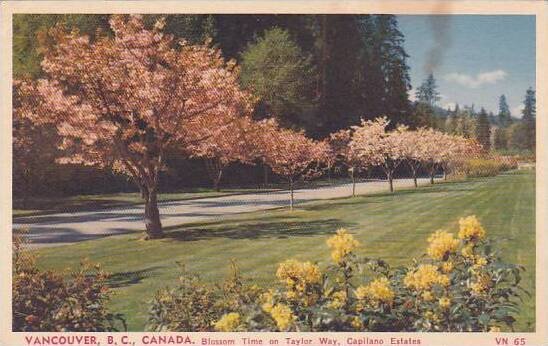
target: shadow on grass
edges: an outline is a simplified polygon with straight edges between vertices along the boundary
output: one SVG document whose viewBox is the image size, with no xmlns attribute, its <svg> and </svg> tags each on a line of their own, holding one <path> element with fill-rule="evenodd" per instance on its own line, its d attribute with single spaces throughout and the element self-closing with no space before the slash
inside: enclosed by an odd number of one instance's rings
<svg viewBox="0 0 548 346">
<path fill-rule="evenodd" d="M 115 273 L 110 275 L 108 282 L 109 287 L 114 288 L 118 288 L 125 287 L 136 284 L 140 283 L 144 279 L 153 276 L 153 272 L 162 267 L 159 266 L 155 266 L 147 268 L 141 270 L 122 272 Z"/>
<path fill-rule="evenodd" d="M 402 196 L 408 196 L 426 194 L 432 194 L 429 198 L 436 198 L 435 194 L 442 195 L 447 193 L 464 192 L 468 192 L 475 189 L 475 182 L 459 182 L 449 181 L 441 183 L 437 185 L 421 186 L 418 188 L 411 188 L 399 190 L 396 190 L 392 193 L 387 191 L 368 195 L 358 195 L 355 197 L 347 197 L 332 199 L 332 203 L 326 203 L 324 202 L 307 206 L 301 206 L 301 208 L 311 211 L 319 211 L 348 206 L 353 206 L 357 207 L 361 206 L 365 207 L 368 205 L 386 203 L 388 198 L 396 198 Z"/>
<path fill-rule="evenodd" d="M 286 220 L 277 222 L 273 221 L 258 220 L 253 222 L 241 222 L 223 223 L 215 227 L 211 224 L 206 224 L 201 227 L 197 225 L 191 226 L 188 225 L 175 227 L 171 230 L 166 232 L 166 237 L 163 239 L 182 241 L 194 241 L 218 238 L 239 239 L 263 239 L 270 238 L 283 239 L 291 237 L 295 237 L 325 235 L 334 233 L 336 229 L 343 227 L 351 227 L 353 223 L 344 222 L 338 219 L 323 219 L 311 221 L 294 221 Z"/>
</svg>

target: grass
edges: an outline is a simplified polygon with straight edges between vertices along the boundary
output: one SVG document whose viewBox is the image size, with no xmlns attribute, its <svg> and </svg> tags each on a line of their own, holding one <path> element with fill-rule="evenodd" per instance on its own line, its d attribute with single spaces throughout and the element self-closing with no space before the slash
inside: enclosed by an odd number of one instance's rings
<svg viewBox="0 0 548 346">
<path fill-rule="evenodd" d="M 18 217 L 44 215 L 63 212 L 71 212 L 95 210 L 134 205 L 144 203 L 139 192 L 123 192 L 122 193 L 82 195 L 65 197 L 35 197 L 29 198 L 23 207 L 23 201 L 19 199 L 14 200 L 13 216 Z M 248 188 L 230 189 L 225 189 L 218 191 L 211 189 L 202 188 L 182 192 L 166 193 L 159 194 L 158 200 L 162 202 L 188 200 L 201 198 L 214 197 L 248 193 L 265 192 L 272 191 L 272 189 L 260 189 L 262 190 Z"/>
<path fill-rule="evenodd" d="M 158 288 L 175 285 L 179 270 L 176 262 L 183 262 L 190 271 L 199 273 L 203 279 L 212 282 L 222 280 L 227 272 L 229 259 L 235 259 L 244 275 L 265 286 L 274 283 L 276 264 L 288 257 L 316 261 L 323 267 L 329 262 L 329 252 L 324 240 L 339 227 L 347 227 L 363 245 L 359 252 L 364 255 L 386 259 L 392 265 L 404 264 L 424 251 L 428 235 L 440 228 L 456 231 L 458 217 L 474 214 L 481 220 L 490 237 L 499 240 L 505 260 L 525 266 L 527 270 L 523 278 L 524 287 L 534 296 L 535 264 L 535 172 L 523 171 L 493 177 L 460 182 L 450 182 L 412 190 L 403 190 L 395 193 L 308 203 L 291 212 L 284 209 L 248 213 L 210 222 L 184 225 L 170 229 L 167 238 L 156 241 L 139 241 L 136 234 L 112 237 L 66 246 L 38 250 L 41 267 L 60 269 L 69 266 L 76 267 L 79 257 L 86 257 L 101 264 L 113 274 L 111 284 L 117 289 L 111 304 L 112 310 L 125 314 L 131 331 L 143 331 L 147 316 L 147 302 Z M 526 298 L 516 326 L 518 331 L 533 331 L 535 319 L 534 299 Z"/>
</svg>

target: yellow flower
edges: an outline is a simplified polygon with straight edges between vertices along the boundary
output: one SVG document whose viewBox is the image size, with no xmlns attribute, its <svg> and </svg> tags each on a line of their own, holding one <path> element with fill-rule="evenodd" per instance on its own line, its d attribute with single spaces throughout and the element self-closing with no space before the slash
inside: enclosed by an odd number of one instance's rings
<svg viewBox="0 0 548 346">
<path fill-rule="evenodd" d="M 372 281 L 366 286 L 359 286 L 356 290 L 356 297 L 360 300 L 368 300 L 375 305 L 379 303 L 390 303 L 393 301 L 395 294 L 391 287 L 388 278 L 382 277 Z"/>
<path fill-rule="evenodd" d="M 422 299 L 425 301 L 432 301 L 434 297 L 433 296 L 432 292 L 430 291 L 426 291 L 422 293 Z"/>
<path fill-rule="evenodd" d="M 448 297 L 441 297 L 438 302 L 439 306 L 443 309 L 448 309 L 450 307 L 451 301 Z"/>
<path fill-rule="evenodd" d="M 453 262 L 449 261 L 445 261 L 447 262 L 443 262 L 440 268 L 443 273 L 449 273 L 454 269 L 454 265 Z"/>
<path fill-rule="evenodd" d="M 501 331 L 500 327 L 496 326 L 492 326 L 491 328 L 490 326 L 489 332 L 501 332 Z"/>
<path fill-rule="evenodd" d="M 332 300 L 329 305 L 331 308 L 338 309 L 344 306 L 346 302 L 347 298 L 347 295 L 345 291 L 338 291 L 332 294 Z"/>
<path fill-rule="evenodd" d="M 427 250 L 428 255 L 433 259 L 442 260 L 446 260 L 448 255 L 452 253 L 456 252 L 459 244 L 459 240 L 454 238 L 453 234 L 446 232 L 447 231 L 438 230 L 427 239 L 430 244 Z"/>
<path fill-rule="evenodd" d="M 431 311 L 426 311 L 424 315 L 424 317 L 428 320 L 435 322 L 439 321 L 440 319 L 438 315 Z"/>
<path fill-rule="evenodd" d="M 290 308 L 283 304 L 277 304 L 271 309 L 270 313 L 272 317 L 276 323 L 278 328 L 282 331 L 287 330 L 291 325 L 294 322 L 295 318 Z"/>
<path fill-rule="evenodd" d="M 354 238 L 346 229 L 342 228 L 337 230 L 337 234 L 331 237 L 327 240 L 327 244 L 331 249 L 331 256 L 335 263 L 340 264 L 344 261 L 347 256 L 356 248 L 360 245 L 358 241 L 354 239 Z"/>
<path fill-rule="evenodd" d="M 290 290 L 286 292 L 286 298 L 290 300 L 298 299 L 297 298 L 298 296 L 296 291 Z"/>
<path fill-rule="evenodd" d="M 471 283 L 470 286 L 471 289 L 474 293 L 479 294 L 483 293 L 484 289 L 484 288 L 480 283 L 474 282 L 475 283 Z"/>
<path fill-rule="evenodd" d="M 220 320 L 215 323 L 214 327 L 217 331 L 226 332 L 230 332 L 236 330 L 240 324 L 240 315 L 237 313 L 232 312 L 222 316 Z"/>
<path fill-rule="evenodd" d="M 263 293 L 260 298 L 263 303 L 261 306 L 264 311 L 268 313 L 272 310 L 274 297 L 274 293 L 273 290 L 267 290 L 269 291 Z"/>
<path fill-rule="evenodd" d="M 309 262 L 301 262 L 291 259 L 280 263 L 276 275 L 281 282 L 285 282 L 287 286 L 298 289 L 300 291 L 304 291 L 306 285 L 319 283 L 321 280 L 321 273 L 319 267 Z"/>
<path fill-rule="evenodd" d="M 459 220 L 460 229 L 459 230 L 458 237 L 463 240 L 471 241 L 475 241 L 485 238 L 486 233 L 476 216 L 472 215 Z"/>
<path fill-rule="evenodd" d="M 355 316 L 354 316 L 351 321 L 351 324 L 353 328 L 357 330 L 361 330 L 363 328 L 363 324 L 361 319 L 359 317 Z"/>
<path fill-rule="evenodd" d="M 471 283 L 469 287 L 471 288 L 472 292 L 478 295 L 482 294 L 490 287 L 491 283 L 491 277 L 487 274 L 482 274 L 480 275 L 479 275 L 476 282 Z"/>
<path fill-rule="evenodd" d="M 261 306 L 261 307 L 265 312 L 270 313 L 273 307 L 273 304 L 271 303 L 263 303 Z"/>
<path fill-rule="evenodd" d="M 479 267 L 483 267 L 484 266 L 488 263 L 486 258 L 485 257 L 477 256 L 475 261 L 475 265 Z"/>
<path fill-rule="evenodd" d="M 441 274 L 436 266 L 428 264 L 424 264 L 419 266 L 415 271 L 408 272 L 404 279 L 404 283 L 406 287 L 411 288 L 418 290 L 426 290 L 430 289 L 433 285 L 438 284 L 444 286 L 448 286 L 450 282 L 448 275 Z"/>
<path fill-rule="evenodd" d="M 301 262 L 291 259 L 284 262 L 280 263 L 276 274 L 279 280 L 287 286 L 288 290 L 286 293 L 286 297 L 291 300 L 303 298 L 306 306 L 313 304 L 310 300 L 310 293 L 307 289 L 312 285 L 317 284 L 321 282 L 321 273 L 319 267 L 309 262 Z"/>
</svg>

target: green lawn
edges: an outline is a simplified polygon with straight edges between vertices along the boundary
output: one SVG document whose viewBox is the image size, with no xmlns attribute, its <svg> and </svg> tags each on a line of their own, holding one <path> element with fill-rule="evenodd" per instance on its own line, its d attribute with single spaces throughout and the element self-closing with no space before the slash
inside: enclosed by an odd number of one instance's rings
<svg viewBox="0 0 548 346">
<path fill-rule="evenodd" d="M 478 216 L 490 236 L 499 240 L 506 260 L 524 265 L 527 269 L 523 279 L 525 288 L 534 295 L 535 263 L 535 215 L 534 195 L 535 187 L 534 172 L 514 172 L 491 178 L 459 182 L 449 182 L 433 186 L 387 194 L 316 202 L 300 206 L 293 213 L 285 209 L 244 214 L 213 222 L 185 225 L 170 230 L 168 238 L 156 241 L 139 241 L 136 234 L 113 237 L 66 246 L 39 250 L 40 265 L 45 268 L 63 268 L 77 265 L 78 257 L 88 257 L 93 261 L 102 263 L 113 275 L 112 282 L 117 288 L 111 309 L 125 314 L 131 331 L 143 330 L 147 314 L 147 302 L 158 288 L 175 284 L 178 273 L 177 261 L 185 263 L 189 270 L 200 273 L 203 278 L 210 281 L 220 280 L 225 276 L 230 259 L 235 259 L 244 275 L 264 285 L 272 284 L 277 263 L 291 257 L 316 261 L 323 266 L 327 265 L 330 255 L 324 240 L 339 227 L 348 227 L 363 245 L 360 252 L 370 257 L 382 257 L 393 265 L 403 264 L 424 251 L 428 235 L 440 228 L 456 231 L 458 217 L 474 214 Z M 535 318 L 534 300 L 526 298 L 517 326 L 518 331 L 533 331 Z"/>
</svg>

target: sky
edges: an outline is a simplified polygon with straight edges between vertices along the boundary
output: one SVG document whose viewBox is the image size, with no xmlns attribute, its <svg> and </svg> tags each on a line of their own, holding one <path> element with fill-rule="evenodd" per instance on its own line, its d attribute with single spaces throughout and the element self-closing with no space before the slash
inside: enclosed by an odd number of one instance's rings
<svg viewBox="0 0 548 346">
<path fill-rule="evenodd" d="M 496 16 L 472 15 L 434 16 L 403 15 L 398 17 L 399 27 L 405 37 L 405 49 L 410 56 L 408 60 L 412 85 L 411 98 L 413 100 L 415 90 L 427 76 L 429 71 L 433 72 L 441 95 L 440 106 L 453 109 L 455 104 L 464 105 L 474 105 L 478 111 L 482 106 L 488 111 L 498 114 L 498 101 L 501 94 L 505 95 L 513 116 L 520 117 L 525 92 L 528 87 L 535 87 L 535 17 L 522 15 L 502 15 Z"/>
</svg>

